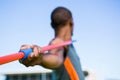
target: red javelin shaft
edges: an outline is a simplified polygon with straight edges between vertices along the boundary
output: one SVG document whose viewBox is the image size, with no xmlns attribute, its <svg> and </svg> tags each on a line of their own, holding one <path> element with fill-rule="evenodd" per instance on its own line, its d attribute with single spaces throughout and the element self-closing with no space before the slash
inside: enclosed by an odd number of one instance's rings
<svg viewBox="0 0 120 80">
<path fill-rule="evenodd" d="M 17 52 L 19 53 L 15 53 L 8 55 L 0 57 L 0 65 L 10 62 L 24 58 L 25 54 L 24 52 Z M 61 47 L 67 45 L 71 44 L 73 41 L 66 41 L 58 44 L 52 45 L 51 45 L 43 47 L 42 46 L 42 51 L 47 51 L 52 49 Z"/>
</svg>

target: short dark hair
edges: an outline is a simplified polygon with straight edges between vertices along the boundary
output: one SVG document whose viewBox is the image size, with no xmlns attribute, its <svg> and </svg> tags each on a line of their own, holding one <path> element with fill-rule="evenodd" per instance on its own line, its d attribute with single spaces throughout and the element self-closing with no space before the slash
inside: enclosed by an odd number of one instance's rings
<svg viewBox="0 0 120 80">
<path fill-rule="evenodd" d="M 69 19 L 72 19 L 72 15 L 71 11 L 64 7 L 59 7 L 55 8 L 51 14 L 51 24 L 52 28 L 56 30 L 57 29 L 60 27 L 65 25 Z"/>
</svg>

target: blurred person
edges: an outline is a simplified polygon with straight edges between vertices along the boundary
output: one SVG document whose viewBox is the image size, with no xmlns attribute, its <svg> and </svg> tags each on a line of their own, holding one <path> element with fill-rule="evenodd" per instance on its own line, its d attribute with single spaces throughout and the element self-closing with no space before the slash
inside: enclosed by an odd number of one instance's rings
<svg viewBox="0 0 120 80">
<path fill-rule="evenodd" d="M 44 53 L 38 45 L 22 45 L 20 49 L 20 50 L 29 49 L 27 48 L 32 48 L 33 50 L 33 52 L 29 55 L 27 59 L 23 60 L 19 60 L 20 62 L 21 63 L 27 67 L 32 66 L 39 65 L 44 67 L 45 68 L 52 69 L 54 74 L 55 74 L 55 80 L 84 80 L 84 77 L 82 69 L 81 70 L 80 60 L 74 48 L 73 44 L 70 44 L 70 45 L 54 49 L 50 50 L 45 54 Z M 73 20 L 71 11 L 64 7 L 56 7 L 51 14 L 51 25 L 54 30 L 55 34 L 55 38 L 50 41 L 49 45 L 57 44 L 62 42 L 72 40 L 73 30 Z"/>
</svg>

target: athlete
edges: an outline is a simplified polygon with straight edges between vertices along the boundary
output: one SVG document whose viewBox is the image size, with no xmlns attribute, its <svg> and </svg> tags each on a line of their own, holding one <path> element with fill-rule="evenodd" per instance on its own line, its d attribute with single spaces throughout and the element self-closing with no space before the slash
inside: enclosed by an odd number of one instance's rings
<svg viewBox="0 0 120 80">
<path fill-rule="evenodd" d="M 54 74 L 55 74 L 55 80 L 84 80 L 84 77 L 82 69 L 81 70 L 80 60 L 74 48 L 73 44 L 70 45 L 66 46 L 54 49 L 53 49 L 49 51 L 45 54 L 44 53 L 38 45 L 22 45 L 20 49 L 22 50 L 30 48 L 34 49 L 33 50 L 33 52 L 29 55 L 27 59 L 23 60 L 18 60 L 27 67 L 32 66 L 39 65 L 49 69 L 52 69 Z M 51 25 L 54 30 L 55 34 L 55 35 L 54 39 L 51 40 L 49 45 L 56 44 L 66 41 L 72 40 L 73 30 L 73 20 L 71 11 L 64 7 L 56 7 L 51 14 Z"/>
</svg>

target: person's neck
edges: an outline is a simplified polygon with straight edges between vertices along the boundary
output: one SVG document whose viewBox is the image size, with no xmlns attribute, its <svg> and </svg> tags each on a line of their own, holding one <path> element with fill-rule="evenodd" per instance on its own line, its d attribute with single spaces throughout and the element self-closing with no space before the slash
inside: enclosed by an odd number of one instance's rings
<svg viewBox="0 0 120 80">
<path fill-rule="evenodd" d="M 57 32 L 55 37 L 58 38 L 60 38 L 64 40 L 65 41 L 72 40 L 72 35 L 70 34 L 72 34 L 69 26 L 65 26 L 62 28 Z"/>
</svg>

